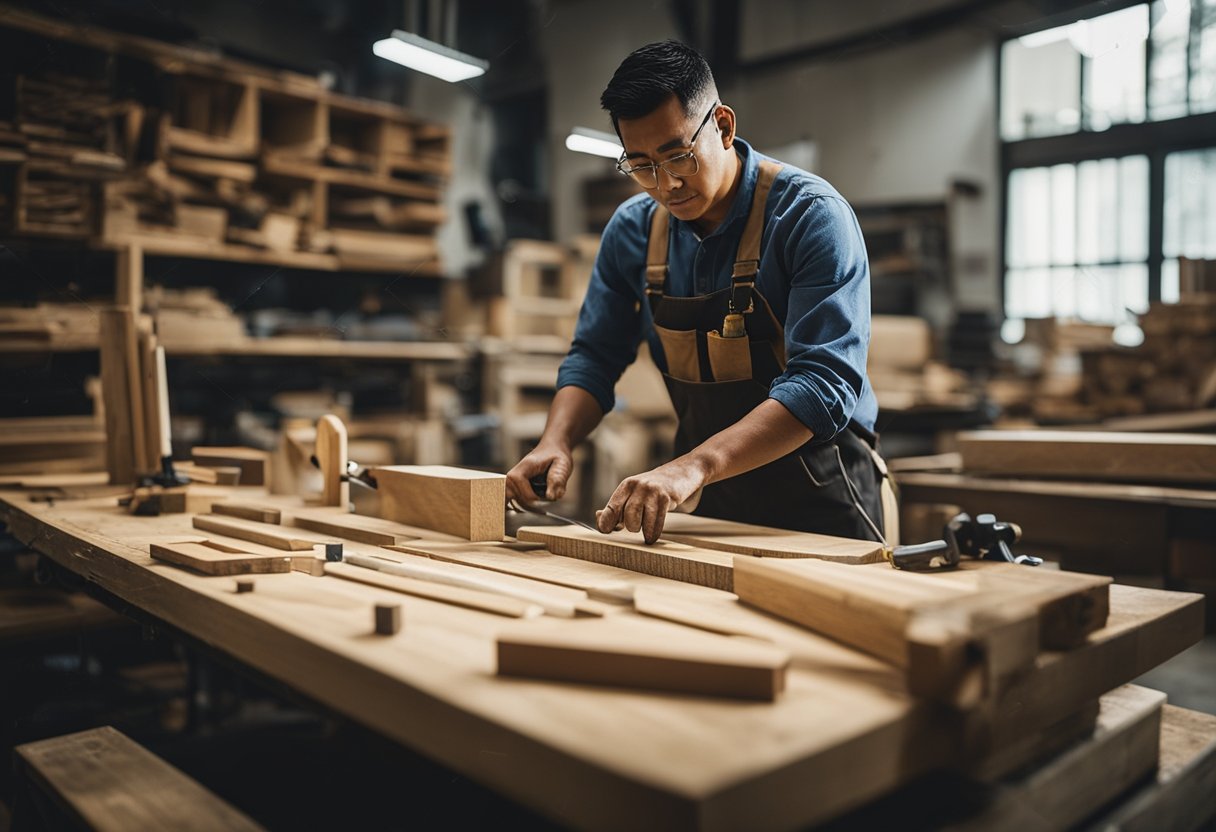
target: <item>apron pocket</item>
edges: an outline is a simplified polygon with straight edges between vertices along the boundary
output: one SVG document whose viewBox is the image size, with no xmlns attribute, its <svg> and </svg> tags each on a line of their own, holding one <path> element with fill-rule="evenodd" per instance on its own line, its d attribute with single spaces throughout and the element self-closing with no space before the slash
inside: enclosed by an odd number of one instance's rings
<svg viewBox="0 0 1216 832">
<path fill-rule="evenodd" d="M 698 382 L 701 380 L 700 367 L 698 356 L 696 330 L 670 330 L 655 323 L 654 327 L 662 343 L 667 364 L 668 374 L 677 380 Z"/>
<path fill-rule="evenodd" d="M 706 334 L 710 367 L 714 380 L 720 382 L 748 379 L 752 378 L 752 369 L 750 339 L 746 337 L 724 338 L 713 330 Z"/>
</svg>

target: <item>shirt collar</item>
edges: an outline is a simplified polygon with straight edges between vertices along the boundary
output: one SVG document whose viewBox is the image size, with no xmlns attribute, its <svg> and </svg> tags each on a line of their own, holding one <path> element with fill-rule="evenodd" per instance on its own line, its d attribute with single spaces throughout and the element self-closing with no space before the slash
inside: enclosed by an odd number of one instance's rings
<svg viewBox="0 0 1216 832">
<path fill-rule="evenodd" d="M 677 228 L 684 229 L 695 236 L 699 241 L 725 233 L 729 227 L 742 218 L 746 217 L 750 207 L 758 178 L 759 164 L 758 155 L 745 140 L 735 137 L 734 146 L 742 165 L 742 178 L 732 204 L 722 222 L 709 234 L 702 238 L 690 223 L 686 223 L 673 216 L 671 220 Z"/>
</svg>

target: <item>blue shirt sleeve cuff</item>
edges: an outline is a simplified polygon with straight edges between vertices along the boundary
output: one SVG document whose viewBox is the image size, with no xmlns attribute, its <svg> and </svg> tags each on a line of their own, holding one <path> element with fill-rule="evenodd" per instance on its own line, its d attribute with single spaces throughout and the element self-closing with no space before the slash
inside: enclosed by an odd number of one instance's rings
<svg viewBox="0 0 1216 832">
<path fill-rule="evenodd" d="M 831 440 L 847 423 L 847 419 L 841 422 L 833 418 L 813 384 L 792 379 L 773 384 L 768 396 L 781 403 L 801 422 L 812 431 L 814 442 L 825 442 Z"/>
<path fill-rule="evenodd" d="M 596 400 L 605 414 L 611 412 L 615 405 L 614 391 L 612 387 L 604 384 L 602 380 L 597 379 L 592 375 L 582 371 L 562 367 L 559 372 L 556 386 L 558 390 L 567 386 L 573 386 L 581 388 L 591 394 Z"/>
</svg>

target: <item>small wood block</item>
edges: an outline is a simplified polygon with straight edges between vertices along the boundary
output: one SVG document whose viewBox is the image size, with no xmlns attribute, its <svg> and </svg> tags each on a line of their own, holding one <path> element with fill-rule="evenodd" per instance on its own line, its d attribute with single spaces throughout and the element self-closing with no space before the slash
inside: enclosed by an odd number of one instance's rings
<svg viewBox="0 0 1216 832">
<path fill-rule="evenodd" d="M 802 558 L 816 558 L 849 564 L 879 562 L 884 559 L 881 543 L 812 533 L 785 530 L 681 513 L 670 513 L 665 520 L 662 539 L 702 548 L 761 557 Z"/>
<path fill-rule="evenodd" d="M 787 651 L 773 646 L 706 634 L 662 622 L 632 621 L 616 617 L 550 626 L 531 626 L 500 633 L 497 639 L 498 675 L 609 685 L 767 701 L 773 701 L 784 688 L 790 657 Z"/>
<path fill-rule="evenodd" d="M 106 832 L 139 829 L 223 829 L 235 832 L 257 832 L 263 828 L 198 783 L 113 728 L 108 726 L 18 746 L 15 752 L 26 777 L 54 796 L 57 805 L 66 806 L 75 826 Z"/>
<path fill-rule="evenodd" d="M 402 610 L 400 604 L 376 604 L 374 608 L 374 632 L 379 635 L 394 635 L 400 631 L 402 622 Z"/>
<path fill-rule="evenodd" d="M 246 553 L 227 552 L 201 543 L 187 543 L 161 544 L 153 543 L 148 547 L 151 557 L 195 570 L 204 574 L 225 576 L 258 573 L 290 572 L 292 565 L 290 557 L 278 557 Z"/>
<path fill-rule="evenodd" d="M 255 587 L 253 580 L 249 579 L 238 579 L 235 584 L 237 594 L 252 593 Z"/>
<path fill-rule="evenodd" d="M 501 541 L 505 532 L 505 476 L 501 475 L 447 466 L 388 466 L 375 469 L 373 473 L 381 496 L 381 512 L 384 518 L 457 536 L 463 539 L 477 541 Z"/>
<path fill-rule="evenodd" d="M 314 539 L 300 538 L 271 528 L 267 525 L 237 518 L 217 517 L 213 515 L 196 515 L 193 519 L 193 526 L 198 529 L 258 543 L 278 549 L 289 551 L 308 551 L 323 541 Z"/>
<path fill-rule="evenodd" d="M 494 593 L 455 587 L 393 575 L 344 563 L 338 562 L 324 564 L 325 574 L 422 598 L 498 615 L 516 618 L 528 618 L 543 615 L 543 607 Z"/>
<path fill-rule="evenodd" d="M 210 509 L 213 514 L 235 517 L 252 521 L 270 524 L 281 524 L 281 511 L 276 508 L 261 507 L 256 505 L 218 502 L 212 504 Z"/>
<path fill-rule="evenodd" d="M 209 447 L 197 446 L 191 449 L 192 459 L 196 465 L 208 467 L 221 466 L 221 467 L 236 466 L 241 469 L 240 479 L 241 485 L 269 486 L 270 456 L 269 452 L 253 448 L 234 446 L 215 446 Z"/>
<path fill-rule="evenodd" d="M 543 543 L 551 553 L 609 565 L 632 571 L 732 591 L 732 555 L 661 540 L 654 544 L 646 544 L 639 533 L 620 531 L 608 535 L 574 526 L 521 527 L 516 536 L 521 541 Z"/>
</svg>

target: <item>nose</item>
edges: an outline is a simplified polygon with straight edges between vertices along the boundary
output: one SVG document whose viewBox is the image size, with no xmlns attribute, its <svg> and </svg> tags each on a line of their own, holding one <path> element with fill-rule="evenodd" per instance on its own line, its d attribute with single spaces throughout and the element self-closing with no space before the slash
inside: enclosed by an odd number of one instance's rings
<svg viewBox="0 0 1216 832">
<path fill-rule="evenodd" d="M 665 196 L 683 187 L 684 182 L 681 178 L 669 173 L 662 168 L 658 168 L 656 172 L 658 180 L 658 186 L 660 190 Z"/>
</svg>

